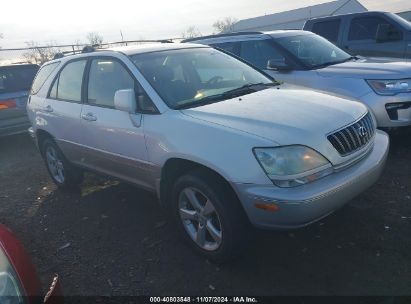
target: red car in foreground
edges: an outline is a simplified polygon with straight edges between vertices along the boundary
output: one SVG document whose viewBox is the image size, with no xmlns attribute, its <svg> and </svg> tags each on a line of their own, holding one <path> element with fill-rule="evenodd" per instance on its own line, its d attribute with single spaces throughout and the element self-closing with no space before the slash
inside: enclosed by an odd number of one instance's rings
<svg viewBox="0 0 411 304">
<path fill-rule="evenodd" d="M 56 275 L 46 295 L 44 295 L 39 278 L 29 256 L 21 244 L 12 232 L 4 225 L 0 224 L 0 303 L 11 304 L 20 304 L 45 303 L 49 304 L 58 303 L 62 303 L 62 296 L 61 298 L 58 276 Z"/>
</svg>

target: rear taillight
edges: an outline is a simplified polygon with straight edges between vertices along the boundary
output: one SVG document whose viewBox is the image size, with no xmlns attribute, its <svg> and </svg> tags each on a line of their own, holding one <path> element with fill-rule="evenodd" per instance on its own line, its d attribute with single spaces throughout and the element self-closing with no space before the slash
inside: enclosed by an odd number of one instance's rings
<svg viewBox="0 0 411 304">
<path fill-rule="evenodd" d="M 12 99 L 7 99 L 9 100 L 0 100 L 0 110 L 5 109 L 16 108 L 16 100 Z"/>
</svg>

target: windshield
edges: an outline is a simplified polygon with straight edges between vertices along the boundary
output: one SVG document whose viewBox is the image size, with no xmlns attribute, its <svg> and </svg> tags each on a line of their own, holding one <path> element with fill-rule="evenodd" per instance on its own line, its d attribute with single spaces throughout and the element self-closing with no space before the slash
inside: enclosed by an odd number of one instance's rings
<svg viewBox="0 0 411 304">
<path fill-rule="evenodd" d="M 352 57 L 348 54 L 324 38 L 320 36 L 312 34 L 306 35 L 290 36 L 276 39 L 276 41 L 293 55 L 304 65 L 309 68 L 313 68 L 340 63 L 351 59 Z"/>
<path fill-rule="evenodd" d="M 216 102 L 264 89 L 274 84 L 270 78 L 239 60 L 224 53 L 211 48 L 191 48 L 186 49 L 163 51 L 132 55 L 131 59 L 143 75 L 167 104 L 170 108 L 176 109 L 199 106 L 207 103 Z"/>
</svg>

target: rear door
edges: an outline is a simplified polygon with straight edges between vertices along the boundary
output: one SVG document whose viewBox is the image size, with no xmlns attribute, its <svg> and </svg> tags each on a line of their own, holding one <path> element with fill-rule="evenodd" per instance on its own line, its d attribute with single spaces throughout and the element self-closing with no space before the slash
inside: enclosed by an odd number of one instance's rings
<svg viewBox="0 0 411 304">
<path fill-rule="evenodd" d="M 138 113 L 130 113 L 116 109 L 114 103 L 114 96 L 117 90 L 132 89 L 136 92 L 136 99 L 144 103 L 151 102 L 124 62 L 117 58 L 109 56 L 99 56 L 91 59 L 88 70 L 87 85 L 85 91 L 86 100 L 81 113 L 81 126 L 84 137 L 85 155 L 82 163 L 90 168 L 134 183 L 147 188 L 152 188 L 151 167 L 148 162 L 147 152 L 142 124 L 143 115 Z"/>
<path fill-rule="evenodd" d="M 354 17 L 350 20 L 348 29 L 345 34 L 345 39 L 344 48 L 350 53 L 354 55 L 359 55 L 371 57 L 402 57 L 406 49 L 406 44 L 402 33 L 403 31 L 398 25 L 393 23 L 382 15 L 376 16 L 372 16 Z M 387 24 L 391 26 L 394 31 L 398 31 L 401 33 L 399 39 L 394 41 L 377 42 L 376 37 L 378 26 L 383 24 Z"/>
<path fill-rule="evenodd" d="M 11 66 L 0 68 L 0 134 L 10 134 L 24 130 L 29 126 L 28 116 L 27 118 L 26 109 L 27 99 L 32 82 L 38 69 L 38 65 L 24 65 L 22 66 Z"/>
<path fill-rule="evenodd" d="M 82 158 L 82 149 L 81 145 L 83 133 L 81 127 L 80 117 L 83 97 L 83 81 L 85 69 L 87 63 L 87 59 L 75 59 L 65 64 L 55 78 L 53 82 L 43 105 L 43 110 L 46 130 L 53 136 L 67 158 L 74 162 L 79 163 Z"/>
</svg>

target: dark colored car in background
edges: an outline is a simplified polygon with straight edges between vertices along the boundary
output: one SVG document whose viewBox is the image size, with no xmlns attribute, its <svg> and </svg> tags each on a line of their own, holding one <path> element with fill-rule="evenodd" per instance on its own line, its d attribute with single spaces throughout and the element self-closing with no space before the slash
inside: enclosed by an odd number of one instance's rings
<svg viewBox="0 0 411 304">
<path fill-rule="evenodd" d="M 39 65 L 29 64 L 22 64 L 18 65 L 0 66 L 0 136 L 10 135 L 18 133 L 26 132 L 30 125 L 26 112 L 26 105 L 31 85 L 34 78 L 39 68 Z"/>
<path fill-rule="evenodd" d="M 407 61 L 411 60 L 411 23 L 399 16 L 393 13 L 383 12 L 365 12 L 361 13 L 356 13 L 317 18 L 312 19 L 307 21 L 304 26 L 304 30 L 313 32 L 329 40 L 352 55 L 359 55 L 371 57 L 384 57 L 401 58 Z"/>
</svg>

